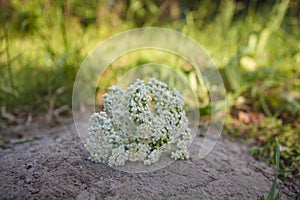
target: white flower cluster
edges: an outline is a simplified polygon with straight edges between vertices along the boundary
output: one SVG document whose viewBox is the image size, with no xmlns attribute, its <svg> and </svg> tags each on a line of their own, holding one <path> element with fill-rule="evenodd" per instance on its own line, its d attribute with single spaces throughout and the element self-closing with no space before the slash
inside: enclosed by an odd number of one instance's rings
<svg viewBox="0 0 300 200">
<path fill-rule="evenodd" d="M 89 129 L 89 136 L 86 141 L 85 146 L 90 153 L 90 160 L 96 162 L 107 163 L 111 166 L 118 165 L 124 165 L 126 161 L 141 161 L 146 165 L 150 165 L 158 161 L 162 152 L 170 152 L 173 159 L 184 159 L 188 158 L 189 154 L 187 150 L 187 145 L 192 139 L 186 115 L 184 109 L 184 99 L 176 89 L 171 89 L 164 83 L 150 77 L 147 84 L 142 80 L 138 80 L 125 90 L 118 86 L 112 86 L 104 97 L 104 112 L 94 113 L 91 117 L 91 125 Z"/>
</svg>

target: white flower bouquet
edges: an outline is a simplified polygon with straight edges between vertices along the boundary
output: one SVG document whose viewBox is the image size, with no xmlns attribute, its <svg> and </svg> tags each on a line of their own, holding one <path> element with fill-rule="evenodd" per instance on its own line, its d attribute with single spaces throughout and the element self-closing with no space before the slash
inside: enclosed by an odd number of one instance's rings
<svg viewBox="0 0 300 200">
<path fill-rule="evenodd" d="M 85 146 L 90 153 L 89 159 L 97 163 L 106 163 L 110 166 L 120 165 L 124 165 L 126 161 L 141 161 L 146 165 L 150 165 L 158 161 L 163 152 L 170 152 L 173 159 L 186 159 L 190 156 L 186 148 L 192 139 L 187 118 L 184 109 L 184 102 L 183 98 L 177 90 L 169 88 L 166 84 L 151 77 L 147 83 L 142 80 L 138 80 L 125 90 L 121 87 L 117 86 L 112 86 L 104 96 L 104 112 L 94 113 L 91 117 L 91 125 L 89 128 L 89 134 Z"/>
</svg>

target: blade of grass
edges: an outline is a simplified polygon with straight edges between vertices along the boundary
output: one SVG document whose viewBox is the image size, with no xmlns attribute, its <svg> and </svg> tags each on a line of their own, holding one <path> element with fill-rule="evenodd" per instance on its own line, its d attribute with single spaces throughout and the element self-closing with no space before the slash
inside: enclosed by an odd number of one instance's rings
<svg viewBox="0 0 300 200">
<path fill-rule="evenodd" d="M 263 53 L 272 33 L 277 32 L 280 27 L 282 23 L 286 13 L 288 9 L 288 7 L 290 0 L 285 0 L 281 1 L 277 1 L 271 12 L 272 14 L 269 16 L 273 16 L 269 19 L 269 23 L 268 23 L 266 28 L 261 32 L 259 41 L 258 42 L 256 54 L 255 56 L 258 57 L 263 54 Z"/>
<path fill-rule="evenodd" d="M 262 97 L 260 97 L 259 101 L 261 105 L 261 106 L 263 109 L 265 113 L 268 117 L 272 117 L 273 115 L 270 110 L 264 98 Z"/>
<path fill-rule="evenodd" d="M 273 182 L 270 190 L 267 197 L 267 200 L 273 200 L 275 195 L 276 186 L 278 175 L 279 166 L 280 152 L 280 147 L 277 137 L 276 139 L 276 159 L 275 157 L 276 161 L 276 171 L 275 178 Z M 280 192 L 276 195 L 278 196 L 282 196 L 279 194 L 282 192 Z M 281 197 L 277 197 L 279 198 Z"/>
</svg>

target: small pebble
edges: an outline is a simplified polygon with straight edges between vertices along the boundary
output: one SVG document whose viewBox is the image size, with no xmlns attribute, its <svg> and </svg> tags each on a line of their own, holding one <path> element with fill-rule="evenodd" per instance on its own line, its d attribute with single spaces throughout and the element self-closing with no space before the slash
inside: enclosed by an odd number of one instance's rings
<svg viewBox="0 0 300 200">
<path fill-rule="evenodd" d="M 29 169 L 32 168 L 32 164 L 30 163 L 26 163 L 25 165 L 25 169 Z"/>
<path fill-rule="evenodd" d="M 37 194 L 39 191 L 39 189 L 37 188 L 30 188 L 30 192 L 33 194 Z"/>
</svg>

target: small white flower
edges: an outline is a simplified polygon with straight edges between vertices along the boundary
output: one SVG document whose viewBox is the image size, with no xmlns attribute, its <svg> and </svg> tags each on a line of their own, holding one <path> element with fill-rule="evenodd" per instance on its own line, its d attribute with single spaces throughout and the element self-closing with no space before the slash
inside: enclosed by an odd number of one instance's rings
<svg viewBox="0 0 300 200">
<path fill-rule="evenodd" d="M 188 121 L 184 109 L 184 99 L 176 89 L 169 89 L 166 84 L 151 77 L 146 84 L 144 80 L 138 80 L 125 90 L 118 86 L 113 86 L 108 89 L 108 93 L 104 95 L 104 112 L 94 113 L 91 117 L 91 125 L 88 130 L 89 136 L 86 141 L 85 146 L 90 152 L 89 159 L 97 163 L 107 163 L 111 166 L 118 165 L 123 165 L 128 161 L 141 161 L 146 165 L 150 165 L 158 161 L 163 151 L 170 151 L 172 159 L 187 159 L 189 155 L 187 149 L 187 145 L 192 139 L 188 125 Z M 182 130 L 179 134 L 177 130 Z"/>
</svg>

